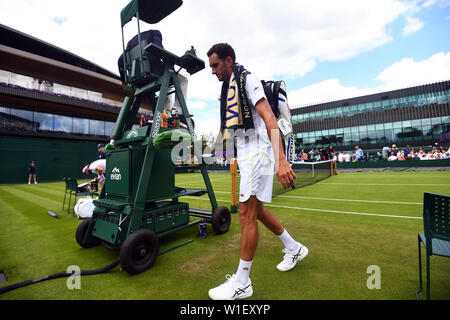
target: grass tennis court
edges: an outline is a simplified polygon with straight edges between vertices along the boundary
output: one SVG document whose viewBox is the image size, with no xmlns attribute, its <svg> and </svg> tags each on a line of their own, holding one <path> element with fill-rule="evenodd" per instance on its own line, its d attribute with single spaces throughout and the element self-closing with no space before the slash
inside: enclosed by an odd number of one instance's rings
<svg viewBox="0 0 450 320">
<path fill-rule="evenodd" d="M 251 273 L 254 293 L 251 299 L 317 300 L 330 299 L 414 299 L 418 284 L 417 232 L 423 232 L 422 210 L 423 192 L 450 194 L 450 171 L 434 172 L 397 172 L 341 173 L 316 184 L 284 193 L 265 206 L 273 211 L 292 235 L 309 248 L 309 255 L 290 272 L 282 273 L 274 268 L 282 259 L 282 243 L 260 223 L 259 242 Z M 154 266 L 146 272 L 132 276 L 118 267 L 106 274 L 81 277 L 81 289 L 68 290 L 66 283 L 67 278 L 46 281 L 3 294 L 0 299 L 104 299 L 195 300 L 208 299 L 208 290 L 224 282 L 226 273 L 235 273 L 239 259 L 240 228 L 238 215 L 233 213 L 230 231 L 217 237 L 208 224 L 208 239 L 197 239 L 197 226 L 178 232 L 161 241 L 161 250 L 193 238 L 192 243 L 158 257 Z M 83 270 L 95 269 L 106 265 L 117 258 L 118 252 L 109 250 L 102 246 L 89 249 L 81 249 L 75 241 L 75 230 L 81 221 L 61 210 L 65 187 L 62 182 L 33 185 L 0 185 L 0 271 L 5 272 L 8 279 L 2 286 L 33 279 L 66 270 L 68 266 L 77 265 Z M 431 256 L 431 299 L 450 299 L 450 259 Z M 230 205 L 230 175 L 226 173 L 209 173 L 219 205 Z M 203 181 L 200 174 L 181 174 L 176 176 L 177 187 L 203 188 Z M 366 272 L 369 266 L 378 266 L 380 271 L 380 289 L 368 289 L 367 281 L 371 274 Z M 206 195 L 201 197 L 183 197 L 192 207 L 210 209 L 209 201 Z M 46 213 L 50 210 L 58 214 L 62 219 L 55 219 Z"/>
</svg>

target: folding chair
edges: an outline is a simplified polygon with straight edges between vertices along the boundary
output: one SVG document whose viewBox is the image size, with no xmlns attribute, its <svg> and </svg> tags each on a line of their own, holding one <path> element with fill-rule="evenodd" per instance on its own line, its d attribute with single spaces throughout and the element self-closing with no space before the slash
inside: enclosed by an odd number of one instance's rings
<svg viewBox="0 0 450 320">
<path fill-rule="evenodd" d="M 424 225 L 424 233 L 418 233 L 419 274 L 420 287 L 416 292 L 416 297 L 419 301 L 419 294 L 422 290 L 422 274 L 421 251 L 421 241 L 424 245 L 426 250 L 427 286 L 427 299 L 430 299 L 430 256 L 435 255 L 446 257 L 450 257 L 450 196 L 431 193 L 424 193 L 423 215 Z"/>
<path fill-rule="evenodd" d="M 78 189 L 78 184 L 77 179 L 73 178 L 64 178 L 65 182 L 66 182 L 66 186 L 63 205 L 63 211 L 64 209 L 65 200 L 66 196 L 66 193 L 69 193 L 69 202 L 67 210 L 68 214 L 70 211 L 71 198 L 73 194 L 75 198 L 74 206 L 75 206 L 77 197 L 90 195 L 91 196 L 96 195 L 100 195 L 96 192 L 86 191 L 80 192 Z"/>
<path fill-rule="evenodd" d="M 70 191 L 70 190 L 68 186 L 68 178 L 64 177 L 63 180 L 65 183 L 65 188 L 64 195 L 63 206 L 62 210 L 64 210 L 65 203 L 66 199 L 66 194 L 71 192 Z"/>
</svg>

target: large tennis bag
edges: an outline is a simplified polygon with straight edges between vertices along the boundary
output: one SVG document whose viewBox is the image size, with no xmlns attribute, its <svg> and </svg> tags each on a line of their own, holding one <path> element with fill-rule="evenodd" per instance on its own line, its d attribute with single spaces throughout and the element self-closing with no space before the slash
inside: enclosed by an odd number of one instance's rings
<svg viewBox="0 0 450 320">
<path fill-rule="evenodd" d="M 295 145 L 290 110 L 288 104 L 285 81 L 262 81 L 263 88 L 268 101 L 276 118 L 282 137 L 283 148 L 288 162 L 292 164 L 295 156 Z"/>
</svg>

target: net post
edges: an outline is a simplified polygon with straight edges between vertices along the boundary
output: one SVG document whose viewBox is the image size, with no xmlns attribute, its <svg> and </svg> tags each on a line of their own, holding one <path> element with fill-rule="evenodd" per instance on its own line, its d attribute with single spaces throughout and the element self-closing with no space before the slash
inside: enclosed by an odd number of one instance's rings
<svg viewBox="0 0 450 320">
<path fill-rule="evenodd" d="M 232 158 L 230 162 L 230 166 L 231 184 L 231 204 L 230 209 L 231 213 L 237 213 L 238 211 L 237 199 L 236 194 L 236 188 L 237 164 L 237 160 L 236 158 Z"/>
<path fill-rule="evenodd" d="M 331 161 L 330 164 L 330 174 L 332 177 L 334 172 L 333 167 L 333 161 Z"/>
</svg>

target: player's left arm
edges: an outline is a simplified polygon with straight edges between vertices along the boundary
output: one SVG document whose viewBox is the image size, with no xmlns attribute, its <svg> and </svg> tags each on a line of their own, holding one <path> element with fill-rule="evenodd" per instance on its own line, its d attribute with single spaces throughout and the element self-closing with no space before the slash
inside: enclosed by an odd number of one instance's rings
<svg viewBox="0 0 450 320">
<path fill-rule="evenodd" d="M 288 188 L 289 186 L 293 184 L 296 176 L 291 167 L 287 161 L 284 151 L 279 128 L 275 117 L 268 102 L 265 98 L 261 98 L 255 105 L 256 110 L 263 120 L 266 126 L 267 131 L 269 138 L 271 141 L 274 152 L 277 178 L 284 188 Z"/>
</svg>

